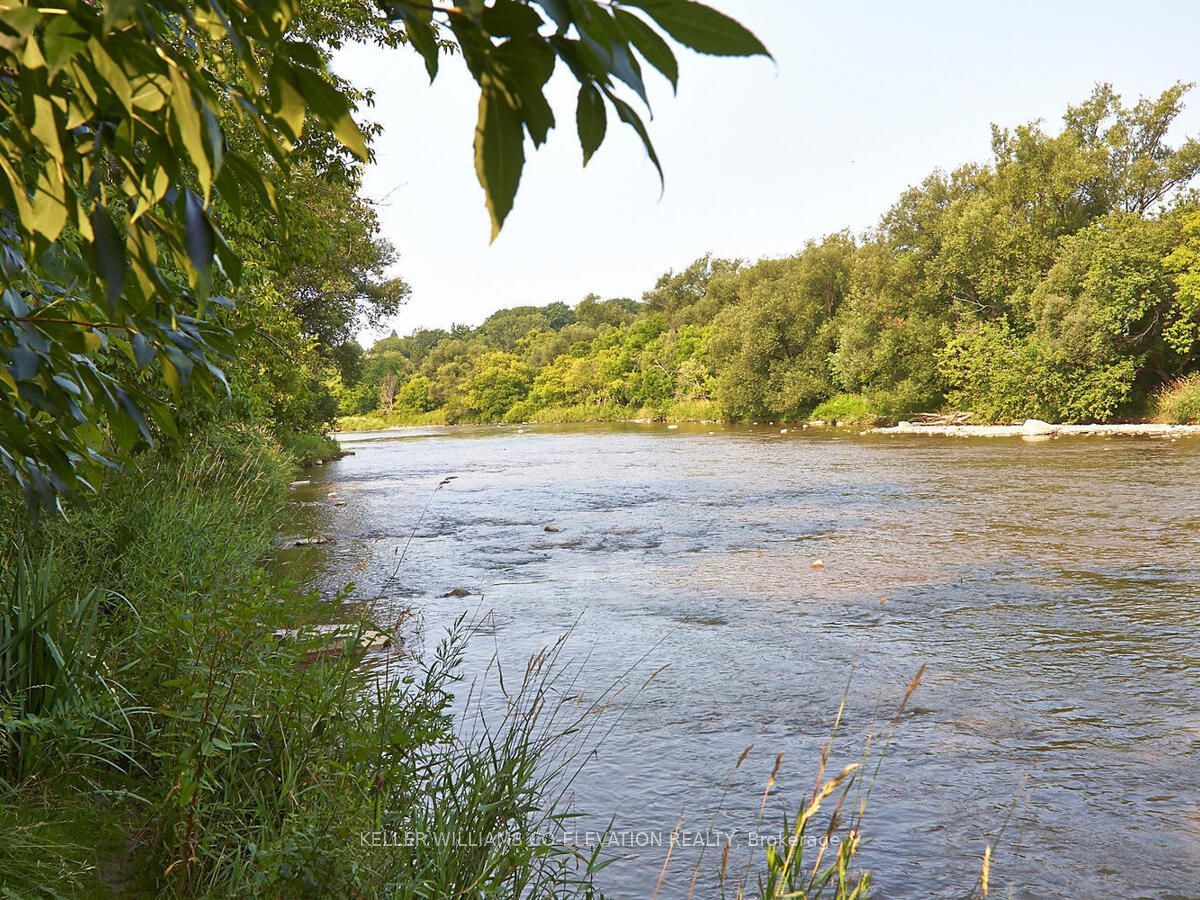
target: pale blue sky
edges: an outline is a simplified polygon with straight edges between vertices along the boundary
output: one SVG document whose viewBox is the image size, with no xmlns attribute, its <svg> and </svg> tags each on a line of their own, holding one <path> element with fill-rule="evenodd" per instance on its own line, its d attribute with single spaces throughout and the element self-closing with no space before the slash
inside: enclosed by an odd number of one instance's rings
<svg viewBox="0 0 1200 900">
<path fill-rule="evenodd" d="M 748 258 L 789 254 L 810 238 L 846 227 L 859 231 L 871 226 L 902 190 L 935 169 L 988 158 L 991 122 L 1009 126 L 1040 117 L 1055 127 L 1066 104 L 1082 100 L 1097 81 L 1110 81 L 1128 100 L 1159 91 L 1176 80 L 1200 81 L 1200 17 L 1194 2 L 1101 2 L 1097 0 L 1009 0 L 1005 3 L 938 0 L 823 2 L 776 0 L 708 0 L 757 32 L 777 61 L 712 59 L 679 49 L 681 73 L 678 96 L 657 76 L 651 86 L 654 115 L 650 127 L 667 176 L 664 193 L 633 132 L 610 121 L 609 138 L 584 171 L 575 134 L 573 81 L 558 75 L 550 87 L 560 125 L 538 153 L 530 151 L 516 206 L 498 240 L 489 246 L 489 222 L 471 160 L 477 89 L 457 59 L 443 61 L 443 74 L 429 87 L 420 60 L 410 51 L 351 47 L 336 60 L 337 71 L 377 93 L 371 117 L 384 126 L 366 182 L 367 195 L 379 202 L 384 232 L 401 253 L 397 271 L 413 285 L 413 298 L 385 331 L 477 323 L 498 308 L 563 300 L 573 305 L 587 293 L 638 298 L 665 269 L 682 267 L 705 252 Z M 1177 132 L 1200 133 L 1200 93 L 1198 88 Z"/>
</svg>

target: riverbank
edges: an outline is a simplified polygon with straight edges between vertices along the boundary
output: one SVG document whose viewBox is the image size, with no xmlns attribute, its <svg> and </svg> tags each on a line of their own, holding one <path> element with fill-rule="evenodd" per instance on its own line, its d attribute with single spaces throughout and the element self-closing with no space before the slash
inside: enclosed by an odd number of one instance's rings
<svg viewBox="0 0 1200 900">
<path fill-rule="evenodd" d="M 480 424 L 472 423 L 440 424 L 435 427 L 448 429 L 489 427 L 498 428 L 544 425 L 657 425 L 672 429 L 681 425 L 725 427 L 734 424 L 750 429 L 776 429 L 783 433 L 840 431 L 859 434 L 902 435 L 922 435 L 930 437 L 969 437 L 1047 439 L 1062 436 L 1097 436 L 1101 437 L 1140 436 L 1170 439 L 1200 436 L 1200 425 L 1153 423 L 1068 424 L 1049 423 L 1039 420 L 1029 420 L 1021 424 L 988 425 L 980 424 L 920 424 L 902 421 L 895 425 L 879 426 L 864 429 L 857 423 L 823 421 L 730 423 L 722 420 L 680 420 L 644 418 L 625 418 L 617 420 L 589 420 L 573 422 L 536 422 Z M 364 433 L 398 431 L 421 426 L 402 424 L 391 424 L 373 428 L 343 429 L 330 433 L 334 440 L 344 440 L 350 436 Z"/>
<path fill-rule="evenodd" d="M 927 424 L 919 424 L 903 421 L 894 426 L 872 428 L 866 433 L 897 435 L 918 435 L 949 437 L 1019 437 L 1029 439 L 1039 439 L 1063 436 L 1146 436 L 1168 438 L 1177 438 L 1187 436 L 1200 436 L 1200 425 L 1153 423 L 1087 424 L 1058 424 L 1030 419 L 1019 425 Z"/>
<path fill-rule="evenodd" d="M 562 878 L 587 879 L 586 868 L 527 839 L 514 848 L 497 843 L 436 855 L 419 846 L 383 847 L 362 837 L 387 832 L 526 836 L 558 815 L 538 762 L 561 756 L 557 731 L 541 721 L 528 692 L 544 691 L 542 669 L 523 687 L 524 705 L 489 732 L 502 750 L 457 737 L 450 707 L 467 631 L 455 623 L 428 656 L 407 655 L 405 679 L 376 677 L 380 667 L 400 664 L 382 650 L 360 665 L 362 645 L 388 643 L 339 585 L 326 596 L 272 569 L 280 528 L 294 515 L 297 469 L 341 453 L 329 439 L 288 435 L 286 451 L 267 432 L 214 426 L 180 447 L 162 447 L 107 473 L 94 498 L 71 505 L 68 517 L 22 520 L 17 498 L 8 495 L 0 570 L 0 834 L 0 893 L 23 896 L 152 897 L 351 896 L 455 895 L 467 884 L 494 895 L 513 883 L 525 894 L 552 894 Z"/>
</svg>

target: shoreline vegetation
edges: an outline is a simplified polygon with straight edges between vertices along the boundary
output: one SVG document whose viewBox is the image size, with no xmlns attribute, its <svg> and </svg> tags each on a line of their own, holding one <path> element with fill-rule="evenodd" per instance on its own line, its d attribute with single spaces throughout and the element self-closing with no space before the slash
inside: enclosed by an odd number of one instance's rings
<svg viewBox="0 0 1200 900">
<path fill-rule="evenodd" d="M 450 712 L 470 623 L 460 620 L 428 656 L 413 655 L 397 622 L 378 632 L 366 604 L 351 602 L 349 589 L 328 598 L 270 568 L 292 501 L 289 487 L 303 468 L 341 452 L 329 437 L 288 438 L 292 453 L 263 429 L 212 427 L 169 455 L 149 454 L 108 475 L 94 501 L 65 518 L 44 518 L 11 535 L 0 560 L 5 586 L 0 608 L 0 892 L 8 896 L 144 897 L 453 896 L 466 884 L 487 895 L 539 895 L 590 882 L 594 861 L 566 846 L 538 843 L 540 833 L 566 830 L 561 777 L 596 720 L 597 708 L 568 709 L 549 698 L 563 669 L 557 648 L 526 668 L 506 715 L 488 716 L 470 706 L 462 717 Z M 472 846 L 381 845 L 362 836 L 388 833 L 478 836 Z"/>
<path fill-rule="evenodd" d="M 946 437 L 1017 437 L 1029 439 L 1053 438 L 1063 436 L 1096 436 L 1100 437 L 1137 436 L 1174 438 L 1200 436 L 1200 425 L 1147 423 L 1066 424 L 1028 420 L 1023 424 L 1005 425 L 958 424 L 915 424 L 903 421 L 894 425 L 873 427 L 863 430 L 854 425 L 820 422 L 798 424 L 801 430 L 844 429 L 860 434 L 941 436 Z M 563 422 L 519 423 L 523 425 L 548 424 L 606 424 L 612 422 L 640 425 L 657 424 L 727 424 L 717 420 L 666 420 L 643 418 L 577 422 Z M 425 426 L 391 425 L 376 429 L 353 429 L 332 432 L 330 436 L 336 440 L 351 434 L 399 430 L 411 427 L 456 427 L 439 423 L 429 423 Z M 771 426 L 780 425 L 784 433 L 795 433 L 795 423 L 767 423 Z"/>
<path fill-rule="evenodd" d="M 1158 96 L 1127 104 L 1106 84 L 1066 111 L 1057 134 L 1035 122 L 1010 129 L 994 127 L 991 160 L 933 173 L 901 196 L 866 233 L 839 232 L 808 242 L 791 256 L 753 261 L 702 256 L 682 270 L 666 272 L 638 299 L 590 294 L 577 303 L 503 308 L 478 325 L 394 333 L 357 354 L 339 382 L 332 384 L 343 430 L 409 424 L 598 422 L 626 420 L 768 422 L 826 421 L 873 428 L 930 415 L 967 416 L 972 426 L 1018 424 L 1030 419 L 1074 425 L 1133 422 L 1200 424 L 1200 195 L 1193 184 L 1200 169 L 1200 140 L 1168 141 L 1190 86 L 1177 83 Z"/>
</svg>

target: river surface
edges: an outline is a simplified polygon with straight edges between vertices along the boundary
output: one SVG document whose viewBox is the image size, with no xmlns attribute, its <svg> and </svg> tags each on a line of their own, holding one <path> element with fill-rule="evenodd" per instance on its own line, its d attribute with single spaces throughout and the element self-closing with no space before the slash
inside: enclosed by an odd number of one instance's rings
<svg viewBox="0 0 1200 900">
<path fill-rule="evenodd" d="M 650 684 L 619 696 L 611 732 L 574 784 L 581 830 L 609 826 L 621 839 L 598 883 L 611 897 L 650 897 L 666 853 L 652 835 L 695 834 L 672 858 L 659 897 L 685 897 L 698 863 L 697 897 L 715 896 L 722 838 L 701 835 L 715 824 L 737 855 L 762 856 L 748 848 L 762 794 L 779 752 L 784 754 L 770 808 L 794 809 L 813 784 L 818 756 L 844 693 L 848 704 L 833 758 L 836 767 L 859 759 L 867 732 L 885 730 L 917 668 L 928 670 L 900 721 L 867 809 L 858 864 L 871 871 L 875 897 L 965 897 L 976 882 L 985 845 L 995 844 L 990 883 L 996 897 L 1200 898 L 1200 439 L 1066 438 L 1029 444 L 1019 439 L 958 439 L 706 426 L 631 426 L 414 429 L 341 438 L 354 455 L 314 470 L 295 529 L 331 534 L 337 543 L 313 553 L 328 589 L 352 580 L 385 625 L 409 608 L 417 614 L 404 627 L 411 646 L 430 645 L 461 612 L 486 619 L 466 654 L 466 674 L 479 673 L 497 653 L 511 670 L 573 626 L 565 657 L 579 661 L 596 694 L 617 683 Z M 468 599 L 442 596 L 458 586 L 474 592 Z"/>
</svg>

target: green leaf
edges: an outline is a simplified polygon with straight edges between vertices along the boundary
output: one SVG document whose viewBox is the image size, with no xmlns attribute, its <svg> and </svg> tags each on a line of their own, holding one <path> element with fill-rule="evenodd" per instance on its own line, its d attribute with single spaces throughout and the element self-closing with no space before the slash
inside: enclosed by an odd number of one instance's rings
<svg viewBox="0 0 1200 900">
<path fill-rule="evenodd" d="M 41 142 L 44 147 L 51 155 L 57 164 L 62 165 L 64 160 L 54 108 L 49 98 L 44 96 L 36 96 L 32 98 L 35 116 L 31 132 L 34 137 Z"/>
<path fill-rule="evenodd" d="M 127 263 L 125 245 L 110 215 L 104 206 L 97 204 L 91 216 L 91 222 L 93 233 L 93 251 L 96 268 L 104 282 L 106 301 L 111 312 L 124 291 L 124 280 Z"/>
<path fill-rule="evenodd" d="M 31 230 L 43 236 L 49 241 L 56 240 L 65 226 L 68 218 L 68 208 L 66 202 L 66 188 L 62 170 L 54 161 L 48 161 L 45 167 L 40 170 L 36 184 L 34 196 L 30 205 L 29 221 L 25 223 Z"/>
<path fill-rule="evenodd" d="M 509 106 L 501 92 L 485 84 L 479 100 L 479 111 L 474 143 L 476 172 L 484 192 L 492 223 L 491 239 L 494 241 L 512 207 L 524 162 L 523 142 L 524 138 L 521 121 L 515 110 Z"/>
<path fill-rule="evenodd" d="M 100 42 L 93 37 L 88 43 L 88 55 L 79 62 L 90 62 L 96 73 L 108 84 L 128 113 L 132 108 L 132 87 L 123 70 L 116 64 Z"/>
<path fill-rule="evenodd" d="M 11 367 L 12 377 L 19 381 L 26 381 L 36 377 L 39 367 L 39 358 L 36 353 L 21 345 L 16 345 L 11 352 L 12 360 Z"/>
<path fill-rule="evenodd" d="M 487 32 L 495 36 L 510 37 L 521 35 L 532 35 L 542 26 L 543 20 L 533 8 L 516 0 L 496 0 L 493 6 L 487 7 L 484 11 L 482 19 L 484 28 Z"/>
<path fill-rule="evenodd" d="M 136 363 L 139 369 L 144 368 L 154 361 L 156 354 L 155 350 L 142 333 L 135 333 L 132 338 L 132 348 Z"/>
<path fill-rule="evenodd" d="M 622 0 L 623 5 L 636 7 L 645 11 L 677 41 L 699 52 L 713 55 L 734 56 L 770 55 L 763 44 L 750 31 L 730 17 L 694 0 Z"/>
<path fill-rule="evenodd" d="M 30 6 L 24 5 L 14 5 L 10 8 L 0 9 L 0 22 L 16 33 L 19 38 L 24 39 L 28 37 L 42 21 L 42 16 L 38 10 Z"/>
<path fill-rule="evenodd" d="M 635 130 L 641 139 L 647 154 L 655 166 L 660 178 L 660 184 L 664 184 L 664 177 L 662 168 L 647 130 L 639 115 L 629 104 L 622 100 L 609 89 L 604 87 L 604 92 L 616 110 L 620 119 Z"/>
<path fill-rule="evenodd" d="M 330 129 L 336 138 L 360 160 L 367 161 L 369 154 L 365 137 L 351 116 L 349 99 L 316 71 L 300 67 L 293 67 L 292 74 L 310 108 Z"/>
<path fill-rule="evenodd" d="M 164 380 L 174 396 L 179 397 L 182 391 L 180 374 L 170 360 L 164 355 L 160 355 L 159 360 Z"/>
<path fill-rule="evenodd" d="M 669 45 L 658 33 L 638 17 L 617 7 L 614 11 L 614 17 L 624 33 L 643 57 L 669 80 L 673 88 L 677 90 L 678 74 L 678 63 Z"/>
<path fill-rule="evenodd" d="M 87 36 L 75 23 L 70 16 L 54 16 L 46 26 L 43 35 L 43 46 L 51 78 L 86 46 Z"/>
<path fill-rule="evenodd" d="M 396 8 L 398 14 L 405 24 L 405 33 L 411 45 L 422 57 L 425 63 L 426 70 L 431 82 L 435 79 L 438 72 L 440 50 L 438 44 L 436 34 L 428 15 L 421 15 L 429 11 L 410 9 L 400 6 Z"/>
<path fill-rule="evenodd" d="M 556 57 L 548 44 L 536 38 L 515 38 L 505 42 L 490 54 L 488 76 L 497 89 L 503 90 L 507 100 L 516 110 L 536 147 L 545 142 L 549 130 L 554 124 L 554 114 L 544 94 L 544 88 L 553 71 Z"/>
<path fill-rule="evenodd" d="M 215 250 L 215 237 L 213 227 L 199 197 L 190 190 L 184 190 L 184 214 L 186 230 L 186 244 L 189 259 L 197 277 L 197 288 L 206 295 L 211 279 L 210 268 Z"/>
<path fill-rule="evenodd" d="M 290 81 L 288 68 L 278 61 L 272 68 L 268 78 L 271 95 L 272 110 L 282 123 L 284 131 L 290 141 L 294 142 L 299 139 L 307 110 L 305 99 L 300 90 Z"/>
<path fill-rule="evenodd" d="M 174 121 L 185 152 L 196 169 L 202 191 L 207 198 L 211 189 L 213 169 L 208 156 L 208 149 L 203 139 L 202 122 L 200 113 L 195 103 L 190 85 L 180 69 L 176 66 L 171 73 L 172 83 L 171 106 Z"/>
<path fill-rule="evenodd" d="M 104 4 L 104 32 L 111 32 L 115 26 L 123 23 L 136 14 L 141 4 L 140 0 L 107 0 Z"/>
<path fill-rule="evenodd" d="M 607 116 L 603 98 L 592 84 L 586 82 L 580 89 L 578 97 L 576 114 L 577 128 L 583 155 L 583 166 L 587 165 L 595 151 L 599 148 L 605 136 L 607 124 Z"/>
<path fill-rule="evenodd" d="M 559 32 L 565 32 L 573 20 L 567 0 L 536 0 L 554 22 Z"/>
<path fill-rule="evenodd" d="M 645 103 L 649 103 L 639 64 L 630 52 L 627 40 L 614 20 L 606 12 L 590 16 L 586 21 L 576 21 L 583 44 L 601 61 L 606 73 L 610 73 L 633 89 Z"/>
</svg>

